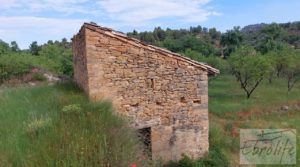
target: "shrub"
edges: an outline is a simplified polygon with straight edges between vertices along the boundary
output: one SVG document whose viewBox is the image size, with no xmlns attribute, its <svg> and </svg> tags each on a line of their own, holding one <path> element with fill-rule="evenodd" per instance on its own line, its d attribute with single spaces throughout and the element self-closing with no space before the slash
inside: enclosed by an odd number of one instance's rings
<svg viewBox="0 0 300 167">
<path fill-rule="evenodd" d="M 67 49 L 62 46 L 61 46 L 58 44 L 46 44 L 48 45 L 44 45 L 39 52 L 38 63 L 39 61 L 39 66 L 41 66 L 43 68 L 51 71 L 61 75 L 66 75 L 72 77 L 73 75 L 73 68 L 72 55 L 72 51 L 71 49 Z"/>
<path fill-rule="evenodd" d="M 210 149 L 209 154 L 205 155 L 204 157 L 197 160 L 193 160 L 186 156 L 182 156 L 184 157 L 177 163 L 173 162 L 171 162 L 164 167 L 222 167 L 227 167 L 229 166 L 229 162 L 226 158 L 226 157 L 218 147 L 214 147 L 214 146 Z"/>
<path fill-rule="evenodd" d="M 208 155 L 203 158 L 198 160 L 195 164 L 194 166 L 197 167 L 218 167 L 222 166 L 223 167 L 227 167 L 229 166 L 229 162 L 226 157 L 218 147 L 212 147 Z"/>
<path fill-rule="evenodd" d="M 41 81 L 45 81 L 47 79 L 42 73 L 38 72 L 37 73 L 33 73 L 33 75 L 32 76 L 34 80 Z"/>
<path fill-rule="evenodd" d="M 36 118 L 30 122 L 27 126 L 26 128 L 26 132 L 30 134 L 36 134 L 36 135 L 41 131 L 47 128 L 51 125 L 51 119 L 49 118 L 42 118 L 38 119 Z"/>
<path fill-rule="evenodd" d="M 0 55 L 0 83 L 1 83 L 5 80 L 9 79 L 13 77 L 18 77 L 23 75 L 24 74 L 29 72 L 32 66 L 31 59 L 25 55 L 21 55 L 13 54 L 11 55 Z"/>
<path fill-rule="evenodd" d="M 232 122 L 228 122 L 227 124 L 226 122 L 225 129 L 226 132 L 231 132 L 233 129 L 233 123 Z"/>
<path fill-rule="evenodd" d="M 70 105 L 65 106 L 62 108 L 62 112 L 67 113 L 80 113 L 82 110 L 81 106 L 78 104 L 72 104 Z"/>
</svg>

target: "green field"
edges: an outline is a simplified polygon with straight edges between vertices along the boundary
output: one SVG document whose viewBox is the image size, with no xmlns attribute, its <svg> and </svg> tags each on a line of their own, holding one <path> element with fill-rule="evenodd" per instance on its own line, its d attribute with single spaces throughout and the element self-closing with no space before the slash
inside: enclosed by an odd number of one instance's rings
<svg viewBox="0 0 300 167">
<path fill-rule="evenodd" d="M 300 84 L 296 84 L 294 88 L 288 94 L 287 87 L 287 82 L 282 78 L 274 78 L 272 85 L 266 81 L 262 82 L 254 92 L 251 98 L 247 99 L 244 91 L 240 88 L 238 83 L 233 76 L 229 75 L 221 75 L 211 81 L 209 85 L 209 112 L 222 116 L 226 113 L 230 112 L 247 111 L 258 109 L 259 111 L 264 110 L 269 110 L 280 106 L 281 105 L 285 105 L 291 102 L 300 100 Z"/>
<path fill-rule="evenodd" d="M 129 166 L 132 162 L 142 166 L 148 166 L 160 163 L 147 160 L 143 155 L 141 145 L 136 134 L 126 125 L 126 121 L 112 114 L 112 105 L 108 102 L 101 102 L 97 103 L 89 102 L 83 93 L 72 83 L 51 85 L 42 85 L 34 87 L 25 86 L 6 88 L 0 87 L 0 166 L 69 166 Z M 210 81 L 209 87 L 210 135 L 210 153 L 203 158 L 196 161 L 185 158 L 178 163 L 169 163 L 169 167 L 200 166 L 225 166 L 228 161 L 230 166 L 239 166 L 239 128 L 294 128 L 300 131 L 300 110 L 295 108 L 300 106 L 300 84 L 296 85 L 291 92 L 287 93 L 286 82 L 282 79 L 276 78 L 273 83 L 263 82 L 251 98 L 247 99 L 245 93 L 240 89 L 238 84 L 231 75 L 221 75 Z M 289 111 L 280 111 L 283 105 L 289 106 Z M 300 138 L 297 136 L 298 147 L 300 143 Z M 297 152 L 299 158 L 300 153 L 299 148 Z"/>
<path fill-rule="evenodd" d="M 285 81 L 281 78 L 276 78 L 272 84 L 270 84 L 266 81 L 261 84 L 257 89 L 257 90 L 250 99 L 247 99 L 245 93 L 239 87 L 238 82 L 236 82 L 233 76 L 226 75 L 222 75 L 210 82 L 209 89 L 209 94 L 210 130 L 211 134 L 210 141 L 211 147 L 214 143 L 218 145 L 227 157 L 230 162 L 230 166 L 238 166 L 239 162 L 239 128 L 255 128 L 260 129 L 277 128 L 281 129 L 286 128 L 291 128 L 296 129 L 299 133 L 300 127 L 300 84 L 296 85 L 294 89 L 289 93 L 287 93 L 287 86 Z M 297 134 L 297 164 L 300 164 L 300 138 Z M 285 105 L 290 107 L 288 111 L 282 111 L 281 107 Z"/>
</svg>

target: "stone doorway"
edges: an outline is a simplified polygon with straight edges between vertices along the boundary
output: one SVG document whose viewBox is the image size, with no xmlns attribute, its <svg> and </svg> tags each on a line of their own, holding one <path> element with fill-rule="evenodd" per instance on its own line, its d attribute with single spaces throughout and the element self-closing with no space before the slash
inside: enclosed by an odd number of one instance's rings
<svg viewBox="0 0 300 167">
<path fill-rule="evenodd" d="M 145 127 L 147 128 L 143 128 L 138 130 L 138 134 L 140 138 L 144 145 L 144 149 L 143 151 L 144 155 L 150 157 L 148 158 L 152 158 L 152 148 L 151 133 L 151 127 Z"/>
</svg>

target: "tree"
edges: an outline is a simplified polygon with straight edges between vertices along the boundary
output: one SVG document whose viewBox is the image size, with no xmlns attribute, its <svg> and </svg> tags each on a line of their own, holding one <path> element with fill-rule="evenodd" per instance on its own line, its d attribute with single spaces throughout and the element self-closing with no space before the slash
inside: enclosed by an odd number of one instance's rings
<svg viewBox="0 0 300 167">
<path fill-rule="evenodd" d="M 160 28 L 162 27 L 158 27 L 154 29 L 153 34 L 153 35 L 156 40 L 163 41 L 166 37 L 166 32 L 162 29 Z"/>
<path fill-rule="evenodd" d="M 256 35 L 257 41 L 256 39 L 255 47 L 257 50 L 264 54 L 270 51 L 272 51 L 280 49 L 282 47 L 282 43 L 283 39 L 286 35 L 286 31 L 278 24 L 274 23 L 271 24 L 266 26 L 261 29 Z"/>
<path fill-rule="evenodd" d="M 260 54 L 256 52 L 254 48 L 250 47 L 241 47 L 231 54 L 229 60 L 232 72 L 240 84 L 241 87 L 246 93 L 247 98 L 250 98 L 251 95 L 261 82 L 269 73 L 271 69 L 271 66 L 266 58 Z"/>
<path fill-rule="evenodd" d="M 221 33 L 216 30 L 216 28 L 211 28 L 210 30 L 209 28 L 209 33 L 210 37 L 214 40 L 219 40 L 221 37 Z"/>
<path fill-rule="evenodd" d="M 270 64 L 271 68 L 268 79 L 269 83 L 272 84 L 273 78 L 274 76 L 277 72 L 277 57 L 278 53 L 274 51 L 271 51 L 264 55 L 265 59 L 266 58 Z"/>
<path fill-rule="evenodd" d="M 263 28 L 263 29 L 260 31 L 266 35 L 266 39 L 276 40 L 280 40 L 285 36 L 286 32 L 284 29 L 277 24 L 275 23 L 273 23 L 269 25 Z"/>
<path fill-rule="evenodd" d="M 20 50 L 16 41 L 12 41 L 10 46 L 12 51 L 16 52 L 20 51 Z"/>
<path fill-rule="evenodd" d="M 155 40 L 155 39 L 152 33 L 148 32 L 144 32 L 140 33 L 140 39 L 145 42 L 150 44 L 154 44 Z"/>
<path fill-rule="evenodd" d="M 29 47 L 30 53 L 34 55 L 38 55 L 38 53 L 40 50 L 40 45 L 39 47 L 36 41 L 33 41 L 30 45 Z"/>
<path fill-rule="evenodd" d="M 202 32 L 202 28 L 199 24 L 197 27 L 190 27 L 190 32 L 193 34 L 200 34 Z"/>
<path fill-rule="evenodd" d="M 0 55 L 3 54 L 8 53 L 10 49 L 8 44 L 0 39 Z"/>
<path fill-rule="evenodd" d="M 234 29 L 228 31 L 221 36 L 221 40 L 220 42 L 221 44 L 224 48 L 224 57 L 227 57 L 236 49 L 241 46 L 242 42 L 244 38 L 243 35 L 240 30 L 240 27 L 234 27 Z"/>
<path fill-rule="evenodd" d="M 74 75 L 73 74 L 72 51 L 71 47 L 67 48 L 64 46 L 64 42 L 66 45 L 67 43 L 62 41 L 61 43 L 57 42 L 55 42 L 52 44 L 47 44 L 42 46 L 40 51 L 39 52 L 39 57 L 48 62 L 44 65 L 47 69 L 51 69 L 53 71 L 57 72 L 58 74 L 62 74 L 70 76 Z"/>
<path fill-rule="evenodd" d="M 174 52 L 179 52 L 183 50 L 184 48 L 183 49 L 183 44 L 181 43 L 184 43 L 180 40 L 175 40 L 170 38 L 166 38 L 163 42 L 163 47 L 164 47 Z"/>
<path fill-rule="evenodd" d="M 275 52 L 274 57 L 276 73 L 277 77 L 279 77 L 283 70 L 288 66 L 289 62 L 289 60 L 288 60 L 291 54 L 293 54 L 294 49 L 290 48 L 292 47 L 286 46 L 285 47 Z"/>
<path fill-rule="evenodd" d="M 291 91 L 294 86 L 296 82 L 300 81 L 300 52 L 298 51 L 293 50 L 290 54 L 286 56 L 287 65 L 283 69 L 283 73 L 287 81 L 288 91 Z"/>
<path fill-rule="evenodd" d="M 71 42 L 70 44 L 66 38 L 63 38 L 61 42 L 60 41 L 60 45 L 66 49 L 69 48 L 71 48 Z"/>
<path fill-rule="evenodd" d="M 275 51 L 280 50 L 284 47 L 285 43 L 284 45 L 281 41 L 277 41 L 270 39 L 266 40 L 260 40 L 255 43 L 257 43 L 255 48 L 263 54 L 267 53 L 271 51 Z"/>
</svg>

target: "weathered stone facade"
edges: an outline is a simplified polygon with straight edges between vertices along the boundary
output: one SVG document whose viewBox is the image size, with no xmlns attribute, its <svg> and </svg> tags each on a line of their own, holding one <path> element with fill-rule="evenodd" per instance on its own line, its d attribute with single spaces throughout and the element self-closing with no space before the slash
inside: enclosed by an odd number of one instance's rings
<svg viewBox="0 0 300 167">
<path fill-rule="evenodd" d="M 145 44 L 135 39 L 127 37 L 123 34 L 107 28 L 85 23 L 78 34 L 74 36 L 73 40 L 74 64 L 74 77 L 76 82 L 89 96 L 92 100 L 102 100 L 107 99 L 111 100 L 118 114 L 131 118 L 133 126 L 138 129 L 151 127 L 151 143 L 152 157 L 156 159 L 160 157 L 165 160 L 180 160 L 182 153 L 196 159 L 208 151 L 209 144 L 208 139 L 208 74 L 215 74 L 219 71 L 204 64 L 196 62 L 182 56 L 160 48 Z"/>
</svg>

